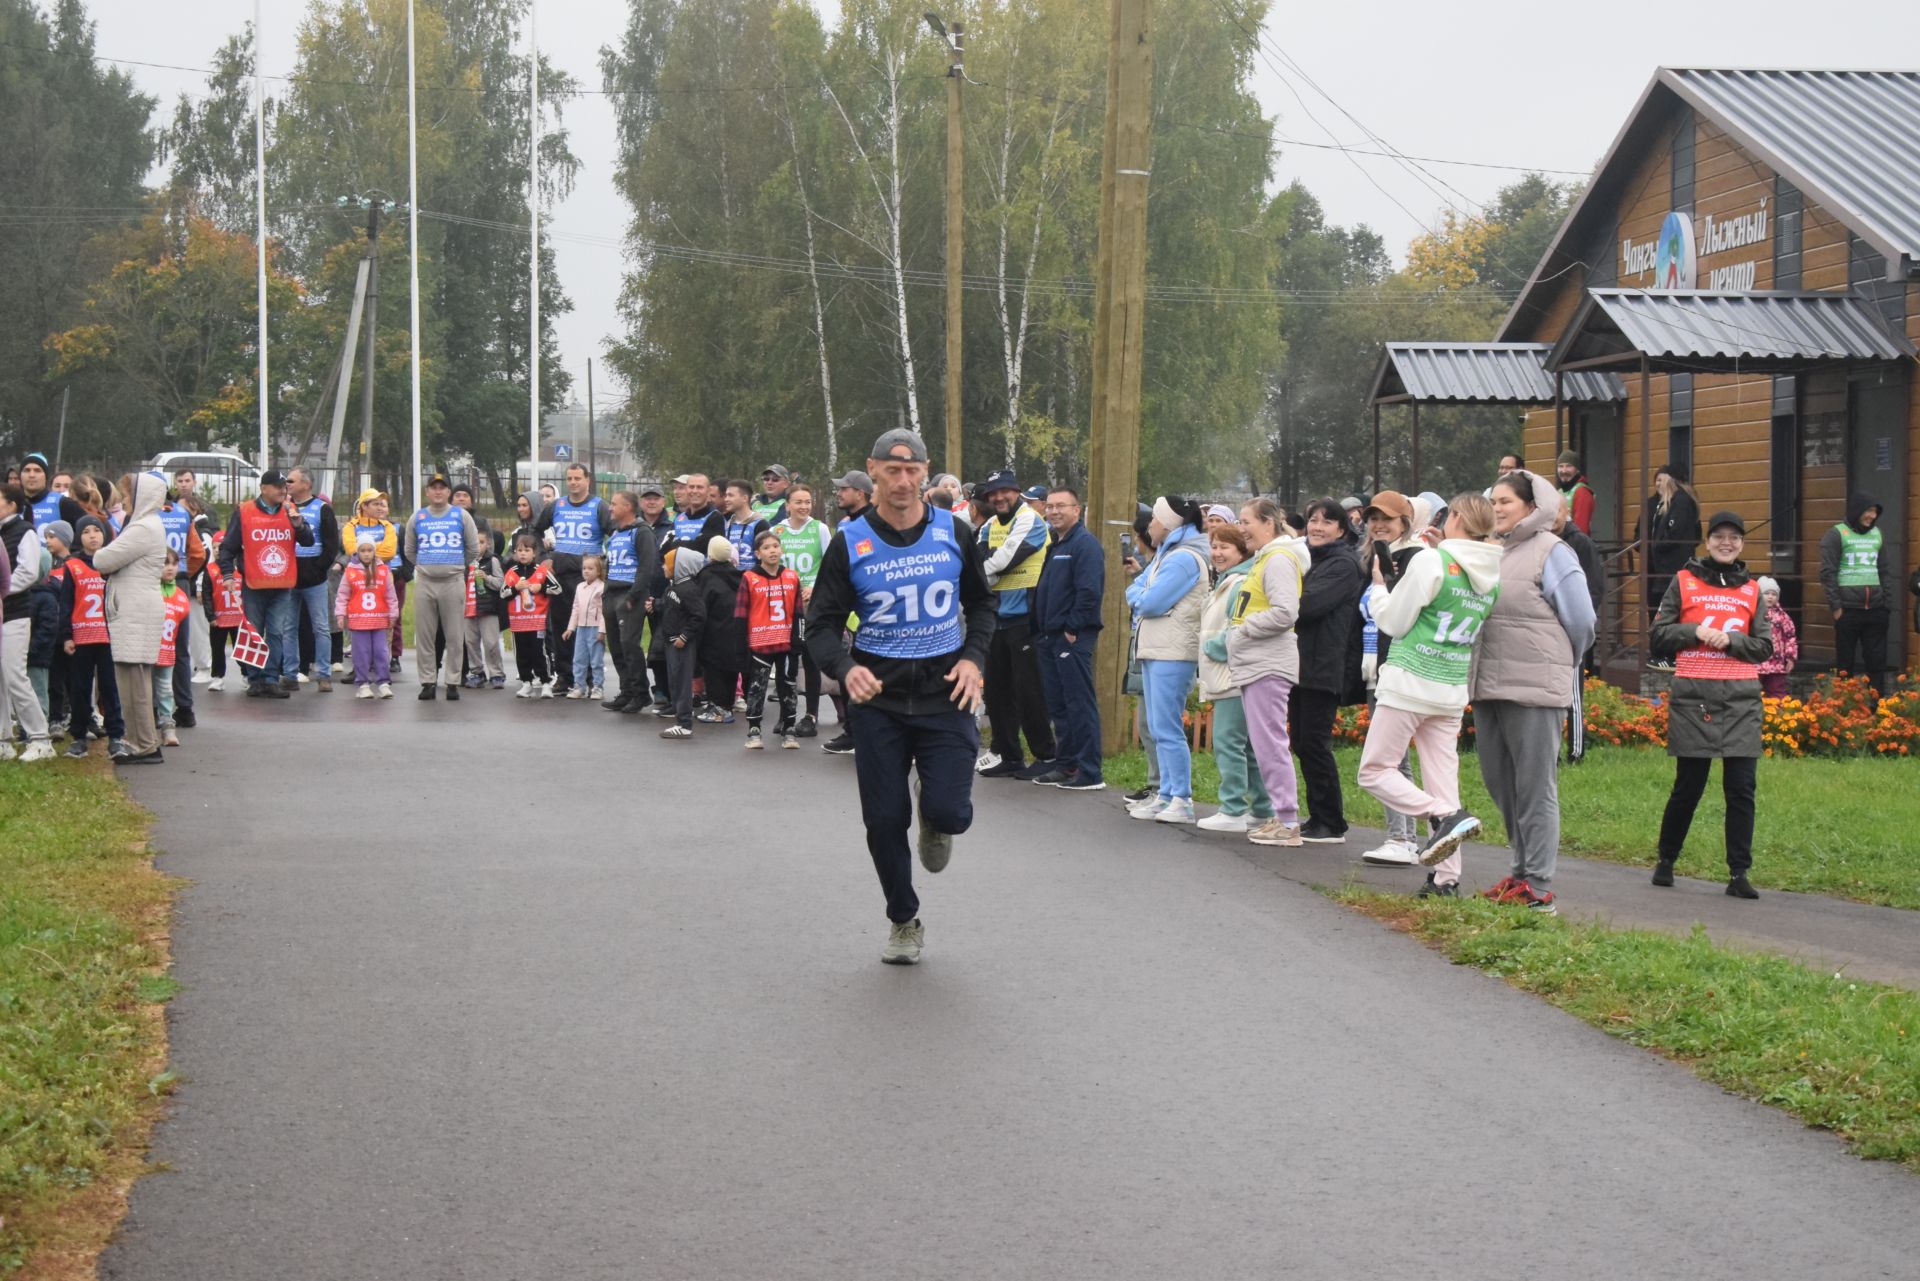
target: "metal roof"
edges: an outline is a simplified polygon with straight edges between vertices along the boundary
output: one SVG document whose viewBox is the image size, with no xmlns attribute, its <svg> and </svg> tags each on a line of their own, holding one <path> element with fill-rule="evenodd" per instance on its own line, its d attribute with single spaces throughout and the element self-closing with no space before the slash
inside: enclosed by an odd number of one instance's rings
<svg viewBox="0 0 1920 1281">
<path fill-rule="evenodd" d="M 1434 343 L 1386 343 L 1370 397 L 1370 403 L 1415 401 L 1424 403 L 1537 405 L 1554 403 L 1554 379 L 1543 365 L 1550 349 L 1545 343 Z M 1625 400 L 1626 390 L 1619 378 L 1607 373 L 1576 371 L 1563 376 L 1563 399 L 1568 402 Z"/>
<path fill-rule="evenodd" d="M 1546 360 L 1547 369 L 1563 368 L 1569 363 L 1645 354 L 1660 366 L 1707 371 L 1804 366 L 1826 362 L 1871 362 L 1913 357 L 1915 346 L 1902 335 L 1891 334 L 1868 303 L 1853 295 L 1834 292 L 1763 292 L 1742 294 L 1706 291 L 1652 291 L 1636 289 L 1594 289 Z"/>
<path fill-rule="evenodd" d="M 1858 71 L 1662 69 L 1659 77 L 1773 168 L 1788 177 L 1811 201 L 1849 224 L 1903 275 L 1920 263 L 1920 72 Z"/>
</svg>

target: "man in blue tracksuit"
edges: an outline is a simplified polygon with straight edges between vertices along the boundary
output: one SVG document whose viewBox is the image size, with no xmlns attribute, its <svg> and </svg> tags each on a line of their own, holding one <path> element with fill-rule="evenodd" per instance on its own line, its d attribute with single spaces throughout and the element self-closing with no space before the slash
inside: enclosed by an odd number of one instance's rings
<svg viewBox="0 0 1920 1281">
<path fill-rule="evenodd" d="M 1029 603 L 1033 646 L 1056 739 L 1054 768 L 1033 780 L 1036 784 L 1092 792 L 1104 788 L 1100 718 L 1093 676 L 1093 659 L 1100 630 L 1106 566 L 1103 552 L 1096 537 L 1082 523 L 1082 504 L 1075 490 L 1058 486 L 1045 495 L 1043 511 L 1053 539 Z"/>
</svg>

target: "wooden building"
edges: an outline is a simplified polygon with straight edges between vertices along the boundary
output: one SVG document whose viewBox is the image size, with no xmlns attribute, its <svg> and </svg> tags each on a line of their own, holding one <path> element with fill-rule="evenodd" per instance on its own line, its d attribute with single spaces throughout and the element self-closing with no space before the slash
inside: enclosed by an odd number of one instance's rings
<svg viewBox="0 0 1920 1281">
<path fill-rule="evenodd" d="M 1529 468 L 1549 475 L 1562 448 L 1579 451 L 1600 501 L 1593 531 L 1611 565 L 1600 655 L 1611 677 L 1632 685 L 1644 654 L 1637 530 L 1656 466 L 1671 462 L 1690 473 L 1703 516 L 1727 507 L 1745 515 L 1749 564 L 1780 579 L 1786 604 L 1800 626 L 1803 665 L 1831 664 L 1834 634 L 1818 581 L 1820 537 L 1843 517 L 1847 494 L 1864 490 L 1883 505 L 1881 523 L 1902 584 L 1920 556 L 1920 384 L 1914 354 L 1920 339 L 1920 73 L 1661 70 L 1654 76 L 1497 335 L 1503 344 L 1546 344 L 1541 369 L 1561 387 L 1555 402 L 1527 411 L 1523 450 Z M 1892 610 L 1890 654 L 1899 666 L 1920 666 L 1905 590 Z M 1625 396 L 1567 395 L 1570 375 L 1617 374 Z"/>
</svg>

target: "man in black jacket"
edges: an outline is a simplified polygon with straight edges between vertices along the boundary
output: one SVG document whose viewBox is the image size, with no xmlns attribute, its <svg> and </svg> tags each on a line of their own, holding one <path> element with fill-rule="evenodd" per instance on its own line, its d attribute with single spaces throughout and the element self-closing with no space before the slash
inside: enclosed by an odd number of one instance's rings
<svg viewBox="0 0 1920 1281">
<path fill-rule="evenodd" d="M 289 503 L 298 509 L 315 534 L 315 543 L 296 547 L 296 582 L 294 593 L 303 617 L 300 621 L 300 665 L 302 678 L 313 667 L 319 692 L 331 692 L 332 632 L 333 603 L 329 586 L 329 572 L 343 551 L 336 515 L 328 501 L 315 494 L 311 474 L 303 467 L 292 467 L 287 472 L 287 495 Z"/>
<path fill-rule="evenodd" d="M 1032 643 L 1056 737 L 1055 768 L 1034 779 L 1034 783 L 1079 791 L 1104 789 L 1100 715 L 1093 677 L 1094 652 L 1101 627 L 1106 566 L 1100 543 L 1082 524 L 1082 504 L 1075 490 L 1057 486 L 1046 495 L 1044 513 L 1053 539 L 1030 602 Z"/>
<path fill-rule="evenodd" d="M 955 835 L 966 832 L 972 821 L 971 788 L 979 741 L 974 714 L 981 701 L 982 671 L 994 626 L 995 605 L 973 544 L 957 535 L 952 515 L 927 506 L 921 497 L 929 457 L 923 439 L 907 429 L 893 429 L 878 438 L 867 466 L 879 502 L 860 516 L 842 523 L 823 558 L 809 609 L 807 645 L 818 666 L 846 689 L 867 844 L 885 895 L 891 931 L 881 959 L 888 964 L 917 964 L 925 941 L 912 880 L 908 829 L 917 800 L 919 860 L 930 873 L 945 869 Z M 860 625 L 849 651 L 840 626 L 850 613 L 858 613 Z M 917 766 L 913 801 L 907 785 Z"/>
</svg>

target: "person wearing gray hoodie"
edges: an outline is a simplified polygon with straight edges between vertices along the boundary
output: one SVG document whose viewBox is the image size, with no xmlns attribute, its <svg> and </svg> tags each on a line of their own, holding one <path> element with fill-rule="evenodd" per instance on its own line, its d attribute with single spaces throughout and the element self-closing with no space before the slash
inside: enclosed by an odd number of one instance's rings
<svg viewBox="0 0 1920 1281">
<path fill-rule="evenodd" d="M 660 732 L 663 739 L 684 739 L 692 737 L 693 711 L 692 679 L 700 667 L 700 641 L 706 625 L 706 608 L 698 578 L 708 559 L 690 546 L 680 546 L 669 551 L 671 581 L 660 607 L 658 630 L 666 659 L 670 704 L 656 714 L 673 716 L 675 722 Z"/>
<path fill-rule="evenodd" d="M 1565 719 L 1574 703 L 1580 677 L 1579 660 L 1594 639 L 1595 617 L 1583 571 L 1573 550 L 1551 534 L 1563 500 L 1551 480 L 1519 470 L 1498 479 L 1492 489 L 1496 531 L 1503 542 L 1499 596 L 1488 615 L 1476 653 L 1471 685 L 1478 751 L 1485 784 L 1504 818 L 1512 853 L 1510 874 L 1485 892 L 1486 897 L 1551 912 L 1560 833 L 1557 770 Z"/>
</svg>

